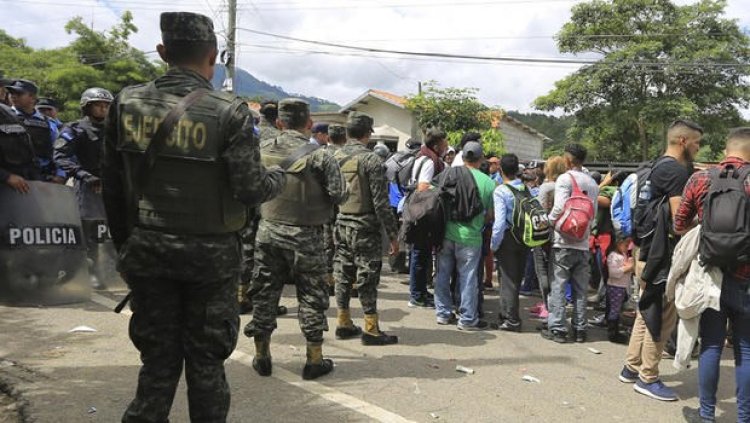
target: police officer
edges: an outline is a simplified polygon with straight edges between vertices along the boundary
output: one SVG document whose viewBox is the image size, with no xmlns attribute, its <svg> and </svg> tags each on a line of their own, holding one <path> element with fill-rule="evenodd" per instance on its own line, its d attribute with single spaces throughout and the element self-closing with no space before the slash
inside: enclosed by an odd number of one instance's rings
<svg viewBox="0 0 750 423">
<path fill-rule="evenodd" d="M 377 310 L 377 292 L 382 264 L 382 238 L 381 225 L 385 230 L 391 245 L 391 255 L 397 254 L 399 249 L 397 238 L 397 223 L 389 204 L 384 168 L 382 159 L 366 147 L 373 131 L 373 119 L 364 113 L 350 112 L 346 128 L 349 141 L 335 153 L 350 190 L 350 195 L 347 201 L 339 207 L 335 236 L 337 243 L 334 264 L 334 275 L 336 282 L 336 299 L 338 307 L 338 324 L 335 335 L 339 339 L 347 339 L 361 336 L 363 345 L 386 345 L 398 343 L 398 338 L 380 331 Z M 353 324 L 349 308 L 352 286 L 357 288 L 364 315 L 365 324 L 364 331 Z"/>
<path fill-rule="evenodd" d="M 36 106 L 37 111 L 38 111 L 47 117 L 55 126 L 58 132 L 62 130 L 64 125 L 62 121 L 58 117 L 59 105 L 54 99 L 46 97 L 42 97 L 38 99 Z"/>
<path fill-rule="evenodd" d="M 185 12 L 161 13 L 162 44 L 156 46 L 160 56 L 169 66 L 167 73 L 153 82 L 124 88 L 112 103 L 107 122 L 102 169 L 102 188 L 112 239 L 119 252 L 118 268 L 132 291 L 130 336 L 142 359 L 136 395 L 124 414 L 122 422 L 167 422 L 174 396 L 184 365 L 191 421 L 226 422 L 230 401 L 230 393 L 224 370 L 224 363 L 236 346 L 239 322 L 236 294 L 241 259 L 237 233 L 247 222 L 246 210 L 272 197 L 283 188 L 285 177 L 281 169 L 267 170 L 260 162 L 259 144 L 253 134 L 253 121 L 246 104 L 234 95 L 213 90 L 211 83 L 218 50 L 212 20 L 206 16 Z M 174 117 L 173 124 L 162 123 Z M 154 157 L 153 163 L 143 157 Z"/>
<path fill-rule="evenodd" d="M 15 111 L 7 105 L 0 103 L 0 181 L 20 193 L 27 193 L 29 189 L 28 180 L 38 180 L 41 176 L 39 170 L 34 161 L 34 155 L 30 139 L 25 129 L 18 121 Z"/>
<path fill-rule="evenodd" d="M 29 80 L 20 79 L 5 87 L 10 92 L 15 112 L 31 138 L 33 148 L 38 162 L 41 168 L 43 179 L 47 181 L 61 184 L 65 182 L 65 172 L 56 168 L 53 158 L 53 146 L 58 134 L 56 126 L 45 116 L 35 109 L 38 91 L 38 86 Z"/>
<path fill-rule="evenodd" d="M 113 100 L 112 93 L 102 88 L 93 87 L 83 91 L 80 101 L 82 118 L 65 126 L 54 146 L 54 160 L 57 168 L 64 171 L 66 178 L 73 178 L 83 222 L 84 231 L 87 241 L 87 248 L 90 266 L 91 285 L 95 288 L 104 289 L 103 280 L 98 273 L 99 249 L 99 238 L 97 224 L 102 221 L 101 178 L 100 164 L 104 123 L 110 104 Z"/>
<path fill-rule="evenodd" d="M 284 99 L 279 104 L 278 124 L 283 130 L 277 138 L 265 140 L 260 144 L 264 165 L 280 165 L 287 169 L 287 185 L 280 196 L 260 206 L 261 217 L 256 238 L 253 286 L 253 319 L 244 329 L 245 336 L 254 337 L 256 352 L 252 366 L 260 376 L 271 376 L 270 336 L 276 328 L 276 310 L 284 283 L 290 279 L 295 282 L 299 307 L 299 323 L 307 342 L 307 361 L 302 374 L 304 380 L 314 379 L 329 373 L 333 368 L 333 361 L 322 357 L 323 332 L 328 329 L 325 313 L 329 305 L 323 242 L 323 225 L 328 222 L 335 204 L 340 204 L 346 197 L 346 189 L 338 164 L 330 153 L 309 141 L 311 122 L 308 102 L 298 99 Z"/>
</svg>

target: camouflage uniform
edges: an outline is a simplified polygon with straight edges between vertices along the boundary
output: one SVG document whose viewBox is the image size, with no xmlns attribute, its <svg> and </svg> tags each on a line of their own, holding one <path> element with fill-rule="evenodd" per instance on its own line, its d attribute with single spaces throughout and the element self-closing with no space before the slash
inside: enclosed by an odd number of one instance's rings
<svg viewBox="0 0 750 423">
<path fill-rule="evenodd" d="M 131 149 L 145 149 L 157 125 L 146 128 L 141 124 L 161 120 L 170 106 L 163 99 L 174 101 L 197 89 L 213 90 L 210 81 L 190 70 L 172 66 L 166 74 L 149 84 L 125 88 L 112 103 L 106 128 L 102 173 L 103 195 L 113 241 L 119 252 L 118 268 L 130 287 L 132 316 L 129 329 L 130 338 L 141 354 L 142 363 L 136 395 L 122 418 L 123 422 L 166 422 L 184 365 L 188 389 L 189 414 L 192 421 L 224 422 L 229 409 L 230 393 L 224 371 L 224 362 L 236 346 L 239 323 L 236 294 L 240 262 L 240 248 L 236 232 L 243 225 L 245 207 L 252 207 L 276 195 L 283 187 L 286 175 L 280 170 L 268 171 L 261 165 L 259 147 L 253 133 L 253 121 L 246 104 L 231 94 L 210 91 L 185 113 L 180 121 L 193 120 L 192 127 L 206 125 L 205 137 L 200 138 L 203 147 L 217 158 L 212 162 L 190 160 L 201 147 L 189 147 L 188 130 L 176 131 L 163 148 L 171 154 L 184 145 L 181 173 L 170 172 L 171 180 L 157 178 L 177 166 L 176 161 L 157 159 L 151 177 L 145 183 L 138 201 L 134 201 L 133 159 L 139 157 Z M 211 19 L 201 15 L 180 12 L 161 14 L 162 35 L 168 50 L 171 42 L 216 42 Z M 194 172 L 203 172 L 220 168 L 201 188 L 210 193 L 211 187 L 227 187 L 219 190 L 225 207 L 215 203 L 194 205 L 186 194 L 192 186 L 185 183 Z M 190 206 L 174 214 L 154 193 L 161 190 Z M 168 230 L 188 212 L 205 224 L 186 229 Z M 217 226 L 216 211 L 233 209 L 232 226 L 225 222 L 226 230 L 204 230 Z M 143 92 L 150 93 L 152 101 L 143 101 Z M 154 220 L 144 223 L 154 216 L 166 216 L 162 221 Z"/>
<path fill-rule="evenodd" d="M 250 337 L 259 334 L 271 334 L 276 328 L 276 307 L 279 301 L 284 282 L 290 279 L 295 281 L 299 306 L 298 316 L 301 329 L 306 339 L 312 342 L 323 342 L 323 331 L 328 330 L 325 312 L 329 307 L 323 239 L 323 226 L 299 226 L 282 223 L 263 215 L 258 226 L 255 248 L 255 266 L 252 285 L 253 297 L 253 320 L 245 327 L 245 334 Z M 346 196 L 345 185 L 337 163 L 326 149 L 317 149 L 304 158 L 317 179 L 321 182 L 332 206 L 341 202 Z M 296 130 L 284 130 L 274 142 L 279 145 L 301 146 L 309 142 L 307 137 Z M 264 144 L 275 140 L 265 140 Z"/>
<path fill-rule="evenodd" d="M 324 226 L 324 243 L 330 295 L 335 295 L 335 279 L 333 278 L 334 268 L 335 245 L 334 234 L 336 223 L 336 216 L 338 212 L 336 208 L 329 223 Z M 333 155 L 341 146 L 332 141 L 341 137 L 345 138 L 345 127 L 337 124 L 330 124 L 328 128 L 328 133 L 331 140 L 327 147 L 328 151 Z"/>
<path fill-rule="evenodd" d="M 361 190 L 369 190 L 369 200 L 371 204 L 364 206 L 369 211 L 359 214 L 346 213 L 343 206 L 337 217 L 336 229 L 334 235 L 336 242 L 336 253 L 334 261 L 334 278 L 336 282 L 336 299 L 339 312 L 339 328 L 357 328 L 350 334 L 355 335 L 358 328 L 354 327 L 349 314 L 349 308 L 352 288 L 356 287 L 366 320 L 365 334 L 376 335 L 383 333 L 379 331 L 377 316 L 377 288 L 379 284 L 382 265 L 382 226 L 391 241 L 397 238 L 398 225 L 389 203 L 388 194 L 382 159 L 357 140 L 350 139 L 335 155 L 343 169 L 345 161 L 352 157 L 358 158 L 359 186 Z M 346 127 L 365 124 L 372 128 L 372 120 L 369 116 L 355 112 L 351 112 Z M 337 336 L 343 338 L 341 331 L 337 330 Z"/>
</svg>

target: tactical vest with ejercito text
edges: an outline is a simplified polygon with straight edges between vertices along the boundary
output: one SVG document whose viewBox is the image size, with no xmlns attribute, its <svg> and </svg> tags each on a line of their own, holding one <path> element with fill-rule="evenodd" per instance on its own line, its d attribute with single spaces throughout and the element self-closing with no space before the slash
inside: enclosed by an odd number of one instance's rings
<svg viewBox="0 0 750 423">
<path fill-rule="evenodd" d="M 39 119 L 26 116 L 20 118 L 21 123 L 25 128 L 31 139 L 35 155 L 43 159 L 51 160 L 53 155 L 53 142 L 51 139 L 51 135 L 50 122 L 46 119 Z"/>
<path fill-rule="evenodd" d="M 352 155 L 348 155 L 342 150 L 337 150 L 334 156 L 338 161 L 343 175 L 349 188 L 349 196 L 345 203 L 339 206 L 339 212 L 345 214 L 353 214 L 355 215 L 373 213 L 374 211 L 368 177 L 364 173 L 360 167 L 360 157 L 367 152 L 359 152 Z"/>
<path fill-rule="evenodd" d="M 124 156 L 127 188 L 131 199 L 136 226 L 181 234 L 219 234 L 239 231 L 246 223 L 246 207 L 233 198 L 227 173 L 227 168 L 221 157 L 227 137 L 222 120 L 233 104 L 234 97 L 225 93 L 212 91 L 208 93 L 182 115 L 170 136 L 166 139 L 147 181 L 143 187 L 138 187 L 136 183 L 137 172 L 145 151 L 161 122 L 182 97 L 159 91 L 153 83 L 129 88 L 120 93 L 117 113 L 119 117 L 117 149 Z"/>
<path fill-rule="evenodd" d="M 328 223 L 333 210 L 333 206 L 327 194 L 313 173 L 309 162 L 310 158 L 309 154 L 297 160 L 286 170 L 287 180 L 285 187 L 281 193 L 272 200 L 262 204 L 260 209 L 261 216 L 264 220 L 296 226 L 318 226 Z M 261 148 L 262 162 L 266 167 L 277 166 L 298 149 L 306 144 L 303 142 L 291 145 L 277 143 L 277 138 L 261 141 Z"/>
</svg>

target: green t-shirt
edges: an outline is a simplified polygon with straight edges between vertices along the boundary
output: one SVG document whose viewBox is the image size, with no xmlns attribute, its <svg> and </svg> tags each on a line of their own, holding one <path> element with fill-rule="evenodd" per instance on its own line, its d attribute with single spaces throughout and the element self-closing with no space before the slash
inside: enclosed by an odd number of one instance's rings
<svg viewBox="0 0 750 423">
<path fill-rule="evenodd" d="M 485 213 L 481 213 L 468 222 L 461 222 L 449 221 L 447 224 L 445 238 L 454 242 L 470 246 L 481 247 L 482 243 L 482 230 L 485 220 Z M 497 185 L 490 177 L 478 170 L 469 168 L 476 182 L 479 196 L 485 211 L 489 210 L 493 204 L 493 192 Z"/>
</svg>

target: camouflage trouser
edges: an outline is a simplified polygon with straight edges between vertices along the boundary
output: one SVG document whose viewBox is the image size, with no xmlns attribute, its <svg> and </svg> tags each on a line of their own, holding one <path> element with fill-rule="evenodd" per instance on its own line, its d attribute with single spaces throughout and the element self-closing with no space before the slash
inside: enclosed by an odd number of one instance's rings
<svg viewBox="0 0 750 423">
<path fill-rule="evenodd" d="M 330 224 L 324 225 L 323 230 L 325 254 L 326 258 L 326 268 L 328 274 L 332 274 L 334 265 L 335 247 L 334 234 L 335 222 Z"/>
<path fill-rule="evenodd" d="M 301 330 L 308 342 L 323 342 L 323 332 L 329 330 L 325 313 L 329 306 L 324 255 L 321 239 L 317 242 L 308 243 L 297 250 L 281 248 L 271 244 L 258 242 L 255 247 L 255 266 L 252 286 L 253 320 L 245 327 L 244 334 L 249 337 L 265 334 L 271 334 L 277 327 L 277 309 L 285 281 L 291 280 L 295 281 L 298 303 L 298 318 Z"/>
<path fill-rule="evenodd" d="M 190 420 L 205 422 L 225 422 L 230 404 L 230 390 L 224 373 L 224 363 L 236 346 L 239 326 L 238 307 L 236 299 L 237 278 L 196 282 L 126 276 L 132 293 L 130 305 L 133 312 L 129 328 L 130 337 L 134 345 L 140 352 L 143 365 L 140 370 L 136 395 L 122 418 L 122 422 L 166 422 L 184 365 L 188 396 Z"/>
<path fill-rule="evenodd" d="M 238 293 L 238 301 L 241 302 L 245 301 L 249 302 L 253 294 L 248 291 L 250 290 L 254 266 L 254 246 L 258 223 L 257 217 L 239 232 L 241 241 L 242 257 L 242 263 Z"/>
<path fill-rule="evenodd" d="M 355 287 L 358 291 L 364 314 L 375 314 L 377 310 L 377 288 L 379 284 L 382 265 L 382 236 L 380 228 L 362 227 L 353 227 L 338 225 L 335 230 L 336 248 L 336 253 L 334 261 L 334 277 L 336 281 L 336 301 L 339 309 L 349 309 L 351 289 Z"/>
</svg>

